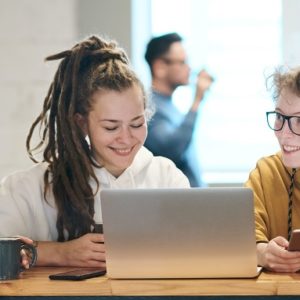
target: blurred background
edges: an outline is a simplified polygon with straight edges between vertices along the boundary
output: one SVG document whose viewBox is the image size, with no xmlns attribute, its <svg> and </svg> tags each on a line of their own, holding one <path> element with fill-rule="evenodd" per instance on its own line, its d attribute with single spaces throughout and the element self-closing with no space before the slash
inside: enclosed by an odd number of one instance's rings
<svg viewBox="0 0 300 300">
<path fill-rule="evenodd" d="M 279 150 L 272 131 L 267 128 L 265 117 L 265 111 L 274 109 L 271 94 L 265 89 L 266 78 L 279 65 L 295 66 L 300 64 L 300 24 L 299 20 L 300 1 L 292 0 L 105 0 L 0 0 L 0 99 L 1 103 L 0 116 L 0 178 L 17 170 L 29 167 L 32 163 L 26 153 L 25 142 L 28 131 L 34 118 L 38 115 L 57 66 L 56 62 L 43 62 L 46 56 L 70 48 L 77 41 L 91 34 L 96 34 L 117 40 L 120 46 L 125 48 L 131 59 L 134 68 L 148 89 L 150 80 L 149 70 L 144 60 L 145 47 L 150 37 L 175 31 L 183 36 L 192 70 L 191 85 L 177 89 L 174 101 L 180 110 L 185 111 L 190 103 L 181 99 L 191 99 L 194 75 L 202 68 L 206 68 L 215 77 L 215 81 L 202 108 L 195 136 L 204 180 L 210 185 L 241 185 L 247 178 L 249 172 L 261 156 L 272 154 Z"/>
</svg>

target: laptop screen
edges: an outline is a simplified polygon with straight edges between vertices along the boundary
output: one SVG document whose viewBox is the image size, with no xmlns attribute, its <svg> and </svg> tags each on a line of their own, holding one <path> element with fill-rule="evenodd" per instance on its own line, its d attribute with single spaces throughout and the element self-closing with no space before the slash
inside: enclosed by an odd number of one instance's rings
<svg viewBox="0 0 300 300">
<path fill-rule="evenodd" d="M 108 276 L 115 278 L 183 278 L 254 277 L 257 273 L 256 248 L 254 222 L 253 193 L 250 188 L 202 188 L 180 189 L 140 189 L 106 190 L 101 191 L 101 202 L 107 263 Z"/>
</svg>

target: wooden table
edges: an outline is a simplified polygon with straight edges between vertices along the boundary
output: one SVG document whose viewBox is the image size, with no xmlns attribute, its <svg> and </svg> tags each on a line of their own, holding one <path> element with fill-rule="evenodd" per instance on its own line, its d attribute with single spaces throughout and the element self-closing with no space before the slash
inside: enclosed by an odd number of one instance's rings
<svg viewBox="0 0 300 300">
<path fill-rule="evenodd" d="M 57 273 L 70 270 L 70 268 L 36 267 L 32 269 L 24 272 L 20 277 L 20 279 L 7 281 L 0 281 L 0 296 L 10 296 L 20 297 L 23 299 L 30 296 L 30 299 L 40 296 L 46 296 L 47 300 L 59 295 L 59 300 L 70 296 L 80 296 L 86 299 L 91 299 L 97 296 L 97 299 L 118 298 L 138 298 L 157 299 L 162 297 L 176 299 L 184 299 L 188 296 L 196 296 L 202 299 L 232 299 L 232 296 L 240 296 L 234 299 L 249 298 L 248 296 L 257 296 L 258 299 L 268 299 L 273 298 L 265 296 L 272 296 L 276 299 L 280 298 L 295 299 L 292 295 L 300 295 L 300 274 L 279 274 L 264 272 L 257 278 L 251 279 L 181 279 L 145 280 L 115 280 L 107 278 L 106 276 L 88 279 L 83 281 L 54 281 L 48 279 L 49 274 Z"/>
</svg>

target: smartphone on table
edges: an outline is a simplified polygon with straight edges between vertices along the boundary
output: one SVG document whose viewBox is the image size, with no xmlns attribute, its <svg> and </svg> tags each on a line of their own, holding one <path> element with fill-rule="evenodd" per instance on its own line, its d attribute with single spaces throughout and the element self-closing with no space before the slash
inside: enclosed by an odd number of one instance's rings
<svg viewBox="0 0 300 300">
<path fill-rule="evenodd" d="M 104 268 L 78 268 L 70 271 L 54 274 L 49 275 L 49 279 L 54 280 L 82 280 L 95 277 L 101 276 L 106 274 L 106 268 L 102 267 Z"/>
<path fill-rule="evenodd" d="M 296 229 L 292 231 L 291 237 L 289 243 L 288 250 L 291 251 L 300 251 L 300 229 Z"/>
</svg>

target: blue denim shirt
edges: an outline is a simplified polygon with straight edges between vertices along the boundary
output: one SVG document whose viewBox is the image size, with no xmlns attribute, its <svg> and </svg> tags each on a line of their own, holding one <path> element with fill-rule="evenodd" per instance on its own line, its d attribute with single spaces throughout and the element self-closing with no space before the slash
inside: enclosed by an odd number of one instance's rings
<svg viewBox="0 0 300 300">
<path fill-rule="evenodd" d="M 156 109 L 155 113 L 148 125 L 148 136 L 146 140 L 145 145 L 154 155 L 167 157 L 173 161 L 176 165 L 188 178 L 192 187 L 202 186 L 201 175 L 201 171 L 199 167 L 197 157 L 194 152 L 192 139 L 197 117 L 197 112 L 193 112 L 191 111 L 184 115 L 175 107 L 170 96 L 163 95 L 153 90 L 151 99 Z"/>
</svg>

